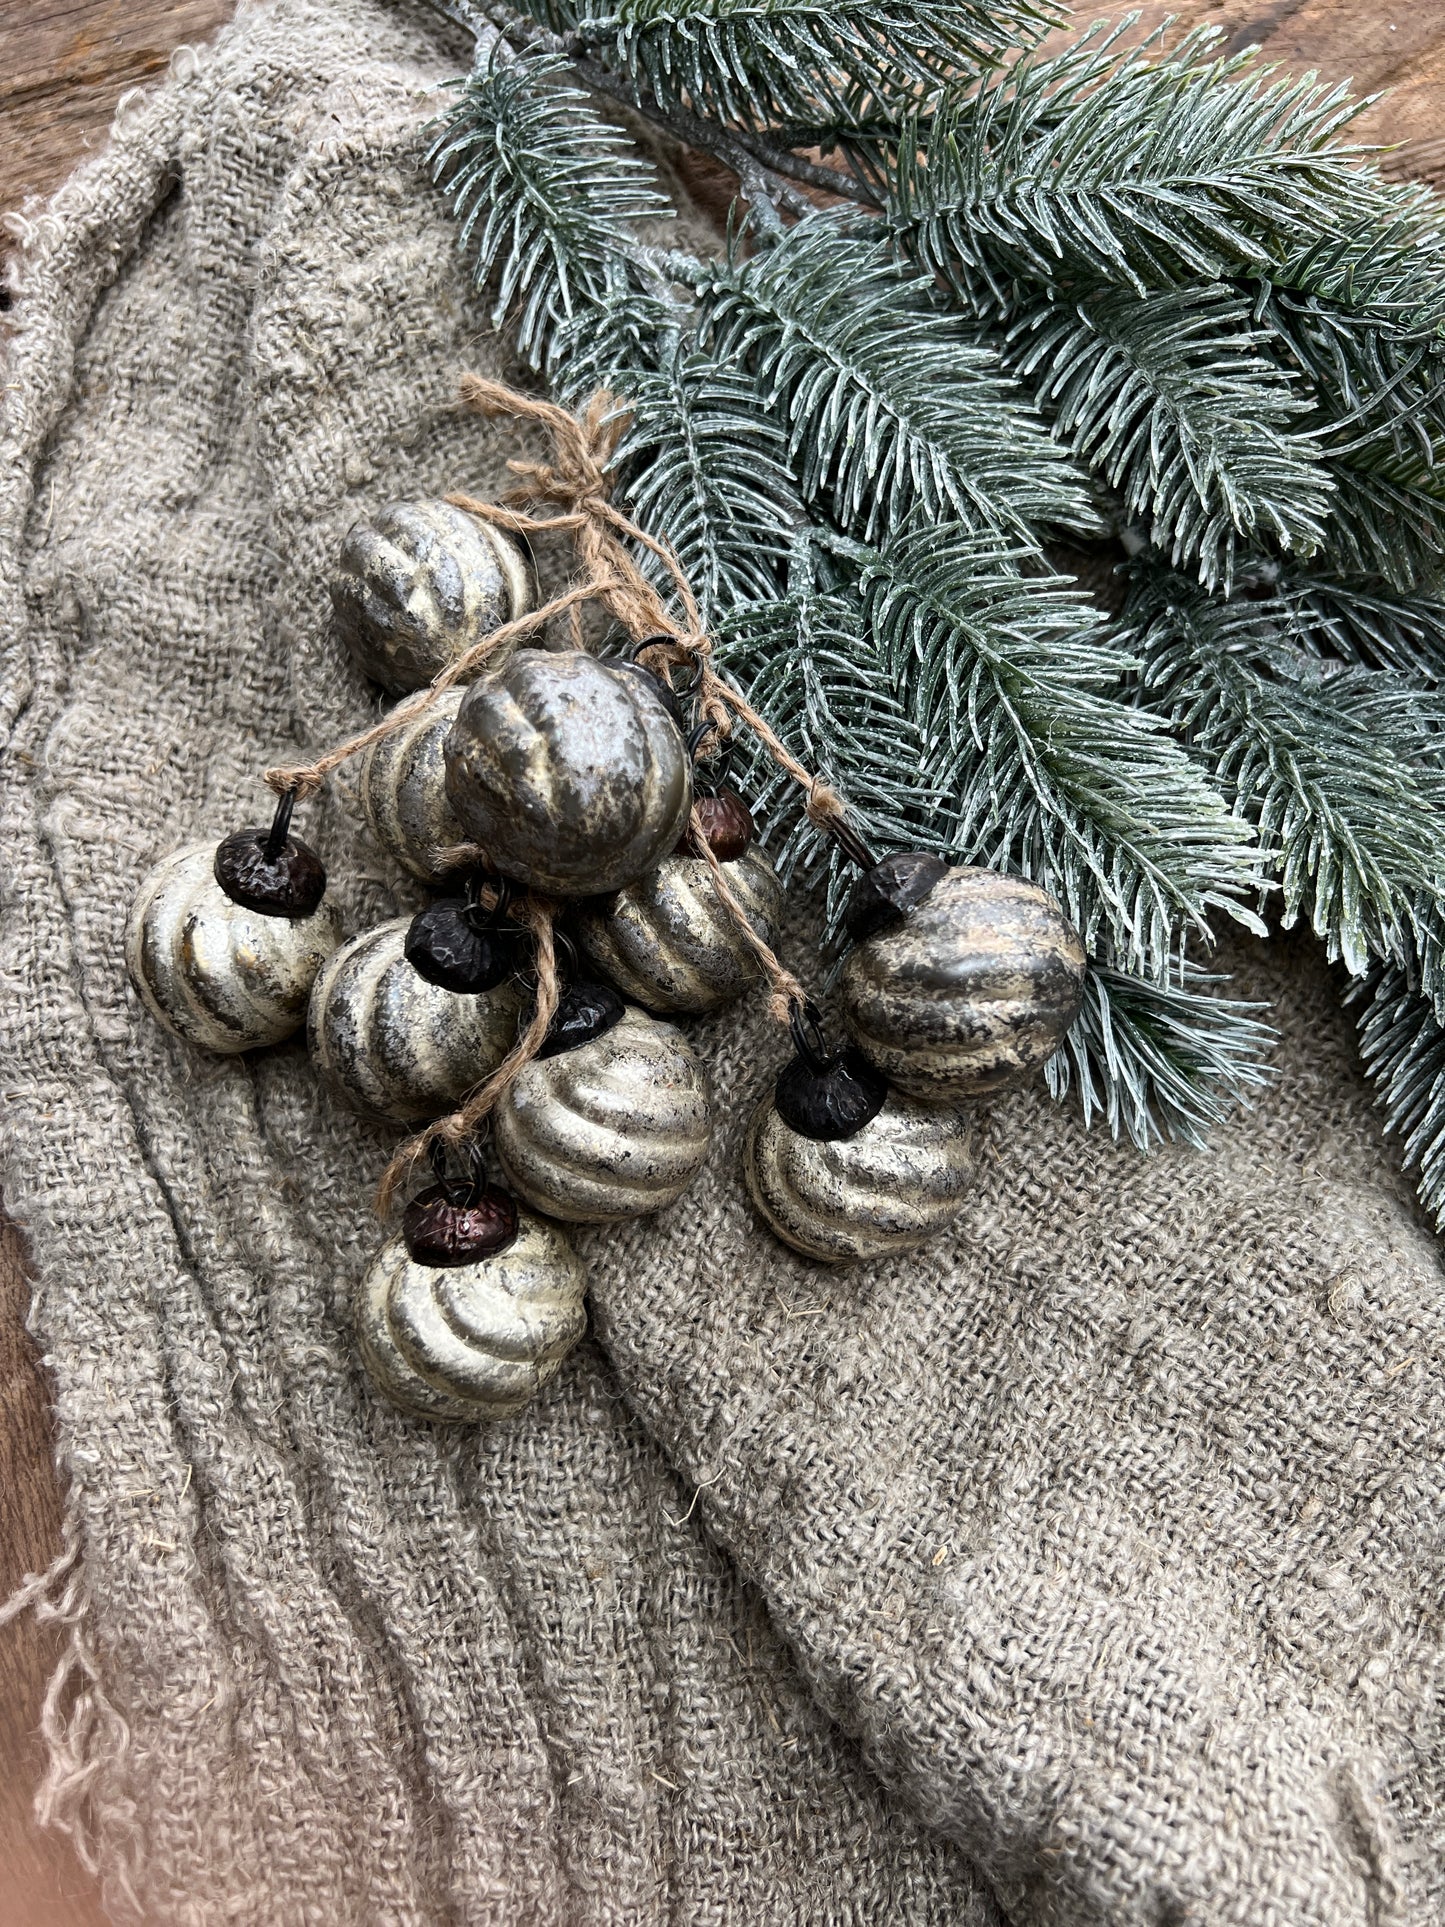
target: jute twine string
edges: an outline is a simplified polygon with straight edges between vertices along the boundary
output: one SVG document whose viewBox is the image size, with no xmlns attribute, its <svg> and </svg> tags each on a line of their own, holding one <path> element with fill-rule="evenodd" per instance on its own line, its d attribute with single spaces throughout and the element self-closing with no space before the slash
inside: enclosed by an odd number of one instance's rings
<svg viewBox="0 0 1445 1927">
<path fill-rule="evenodd" d="M 265 780 L 277 794 L 314 795 L 337 768 L 426 712 L 446 689 L 474 678 L 490 658 L 538 633 L 555 618 L 567 617 L 574 646 L 582 648 L 581 607 L 596 602 L 639 644 L 638 661 L 667 678 L 673 668 L 688 668 L 695 678 L 691 692 L 700 717 L 712 723 L 721 743 L 741 721 L 804 793 L 805 814 L 818 828 L 846 830 L 846 809 L 835 792 L 794 757 L 759 713 L 713 667 L 711 643 L 689 583 L 672 549 L 640 529 L 611 504 L 611 463 L 628 418 L 616 399 L 605 391 L 594 395 L 580 415 L 477 375 L 466 375 L 459 386 L 463 403 L 485 416 L 531 422 L 545 429 L 552 443 L 552 462 L 509 461 L 518 483 L 498 505 L 455 492 L 446 500 L 482 520 L 523 538 L 562 532 L 572 537 L 582 579 L 545 604 L 488 635 L 447 666 L 428 688 L 408 697 L 375 725 L 353 736 L 309 765 L 271 768 Z M 554 930 L 556 905 L 532 894 L 518 899 L 510 912 L 533 936 L 537 990 L 531 1019 L 501 1066 L 454 1112 L 403 1144 L 383 1175 L 378 1202 L 384 1211 L 409 1172 L 437 1141 L 454 1147 L 468 1141 L 542 1043 L 558 1004 Z M 709 866 L 717 896 L 770 984 L 769 1011 L 783 1025 L 805 998 L 804 988 L 752 926 L 693 812 L 693 844 Z M 679 623 L 629 551 L 629 543 L 655 556 L 667 570 L 683 619 Z M 484 861 L 483 851 L 465 846 L 473 861 Z"/>
<path fill-rule="evenodd" d="M 458 1110 L 428 1125 L 425 1130 L 404 1142 L 390 1161 L 378 1186 L 377 1209 L 383 1215 L 390 1209 L 398 1190 L 436 1142 L 457 1148 L 471 1142 L 483 1121 L 541 1047 L 557 1008 L 559 995 L 555 942 L 555 906 L 547 899 L 529 894 L 510 906 L 509 914 L 530 931 L 534 947 L 535 995 L 531 1018 L 502 1063 L 492 1075 L 469 1094 Z"/>
</svg>

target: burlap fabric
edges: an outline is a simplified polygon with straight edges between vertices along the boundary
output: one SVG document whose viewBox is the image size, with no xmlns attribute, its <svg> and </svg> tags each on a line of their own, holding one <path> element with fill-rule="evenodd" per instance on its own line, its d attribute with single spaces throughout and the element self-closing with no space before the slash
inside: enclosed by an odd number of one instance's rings
<svg viewBox="0 0 1445 1927">
<path fill-rule="evenodd" d="M 752 1220 L 736 1176 L 736 1139 L 780 1049 L 756 1013 L 698 1027 L 720 1091 L 721 1141 L 699 1187 L 658 1221 L 587 1239 L 599 1333 L 524 1419 L 478 1433 L 407 1422 L 369 1394 L 349 1339 L 348 1292 L 380 1237 L 368 1200 L 392 1140 L 322 1100 L 299 1046 L 220 1063 L 173 1044 L 139 1011 L 120 962 L 126 904 L 158 854 L 259 815 L 259 769 L 365 721 L 371 699 L 328 633 L 325 566 L 353 515 L 396 492 L 495 488 L 509 441 L 453 405 L 461 370 L 510 373 L 456 264 L 449 222 L 415 167 L 433 80 L 457 61 L 413 11 L 355 0 L 277 0 L 125 116 L 115 141 L 26 233 L 1 466 L 5 615 L 0 1125 L 7 1204 L 30 1229 L 40 1278 L 34 1320 L 54 1376 L 78 1561 L 56 1580 L 75 1638 L 53 1725 L 48 1809 L 102 1866 L 113 1910 L 156 1922 L 994 1922 L 1282 1923 L 1349 1927 L 1440 1919 L 1441 1282 L 1438 1258 L 1384 1149 L 1325 970 L 1300 941 L 1245 960 L 1285 1026 L 1278 1088 L 1210 1154 L 1138 1159 L 1027 1093 L 985 1121 L 977 1193 L 957 1234 L 912 1260 L 834 1274 L 789 1257 Z M 307 818 L 354 930 L 409 900 L 357 826 L 344 783 Z"/>
</svg>

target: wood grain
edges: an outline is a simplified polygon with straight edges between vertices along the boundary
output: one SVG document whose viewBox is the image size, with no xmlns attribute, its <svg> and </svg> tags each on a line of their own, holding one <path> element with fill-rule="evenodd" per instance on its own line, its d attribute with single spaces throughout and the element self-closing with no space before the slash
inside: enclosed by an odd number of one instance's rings
<svg viewBox="0 0 1445 1927">
<path fill-rule="evenodd" d="M 1370 95 L 1389 89 L 1389 98 L 1367 108 L 1355 125 L 1355 138 L 1387 148 L 1381 163 L 1395 178 L 1417 177 L 1445 190 L 1445 4 L 1440 0 L 1134 0 L 1141 17 L 1137 33 L 1152 32 L 1173 18 L 1172 35 L 1187 28 L 1214 26 L 1222 30 L 1224 51 L 1236 52 L 1255 44 L 1293 73 L 1316 71 L 1328 82 L 1352 81 L 1359 93 Z M 1122 5 L 1102 5 L 1091 2 L 1076 9 L 1076 19 L 1116 18 L 1126 10 Z"/>
<path fill-rule="evenodd" d="M 163 72 L 176 46 L 208 39 L 231 11 L 230 0 L 0 0 L 4 77 L 0 79 L 0 212 L 50 192 L 80 159 L 102 146 L 119 96 Z M 1445 190 L 1445 5 L 1437 0 L 1144 0 L 1142 31 L 1172 15 L 1179 26 L 1218 25 L 1230 50 L 1257 43 L 1293 71 L 1316 69 L 1330 81 L 1353 77 L 1364 92 L 1390 88 L 1390 99 L 1369 109 L 1357 125 L 1360 138 L 1393 145 L 1384 163 L 1396 176 L 1417 175 Z M 58 1654 L 59 1636 L 28 1616 L 0 1631 L 0 1927 L 102 1927 L 96 1892 L 61 1840 L 39 1833 L 29 1818 L 32 1792 L 42 1770 L 38 1725 L 45 1684 Z M 44 1383 L 23 1322 L 28 1295 L 18 1235 L 0 1221 L 0 1598 L 53 1555 L 61 1520 Z M 733 186 L 721 169 L 702 161 L 693 178 L 723 213 Z M 1078 17 L 1123 10 L 1089 6 Z"/>
<path fill-rule="evenodd" d="M 95 1891 L 62 1837 L 39 1831 L 31 1817 L 32 1794 L 45 1766 L 38 1727 L 46 1684 L 60 1654 L 62 1630 L 26 1614 L 0 1630 L 0 1922 L 6 1927 L 97 1927 L 103 1918 Z M 53 1469 L 53 1442 L 45 1383 L 23 1322 L 29 1298 L 20 1235 L 0 1219 L 0 1599 L 9 1597 L 28 1572 L 44 1569 L 54 1555 L 60 1534 L 61 1502 Z"/>
<path fill-rule="evenodd" d="M 30 194 L 48 194 L 86 153 L 102 146 L 118 99 L 129 88 L 152 80 L 164 70 L 176 46 L 208 39 L 232 10 L 231 0 L 180 0 L 174 5 L 155 0 L 0 0 L 0 46 L 4 51 L 0 93 L 0 211 L 19 207 Z"/>
</svg>

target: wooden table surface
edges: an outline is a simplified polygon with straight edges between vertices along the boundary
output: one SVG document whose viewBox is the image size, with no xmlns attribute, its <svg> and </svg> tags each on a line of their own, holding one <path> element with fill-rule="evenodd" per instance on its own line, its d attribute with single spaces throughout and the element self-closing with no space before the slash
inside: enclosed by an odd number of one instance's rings
<svg viewBox="0 0 1445 1927">
<path fill-rule="evenodd" d="M 162 74 L 175 46 L 205 40 L 231 12 L 230 0 L 0 0 L 0 37 L 6 77 L 0 80 L 0 212 L 50 191 L 81 158 L 103 145 L 115 103 L 126 90 Z M 1146 26 L 1168 17 L 1221 26 L 1232 49 L 1258 42 L 1293 70 L 1317 69 L 1329 79 L 1353 77 L 1362 91 L 1392 90 L 1388 102 L 1371 108 L 1360 124 L 1361 137 L 1395 144 L 1386 164 L 1392 173 L 1418 175 L 1445 190 L 1445 0 L 1145 0 Z M 0 1631 L 0 1927 L 99 1927 L 103 1919 L 93 1885 L 62 1840 L 35 1829 L 29 1816 L 32 1794 L 43 1767 L 39 1727 L 45 1685 L 60 1649 L 60 1633 L 27 1615 Z M 19 1236 L 0 1220 L 0 1598 L 54 1555 L 60 1519 L 44 1384 L 23 1324 L 28 1291 Z"/>
</svg>

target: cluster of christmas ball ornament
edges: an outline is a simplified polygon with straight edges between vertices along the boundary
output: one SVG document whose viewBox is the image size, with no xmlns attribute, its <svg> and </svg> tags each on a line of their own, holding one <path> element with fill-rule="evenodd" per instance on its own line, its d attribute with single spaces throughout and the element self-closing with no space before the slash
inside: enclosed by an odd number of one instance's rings
<svg viewBox="0 0 1445 1927">
<path fill-rule="evenodd" d="M 485 1141 L 506 1188 L 488 1178 L 480 1130 L 460 1148 L 432 1138 L 433 1182 L 406 1206 L 401 1229 L 370 1267 L 354 1304 L 359 1348 L 376 1385 L 405 1410 L 439 1420 L 515 1413 L 546 1381 L 584 1328 L 585 1271 L 564 1226 L 613 1223 L 661 1209 L 683 1196 L 707 1157 L 714 1113 L 706 1070 L 674 1020 L 717 1010 L 748 991 L 776 940 L 784 893 L 743 800 L 696 759 L 714 726 L 690 724 L 677 694 L 636 659 L 520 646 L 490 662 L 476 679 L 409 706 L 365 749 L 356 789 L 374 839 L 434 895 L 424 908 L 343 940 L 320 859 L 291 829 L 293 795 L 283 794 L 272 824 L 173 854 L 142 883 L 126 932 L 129 973 L 150 1011 L 181 1038 L 206 1050 L 241 1053 L 305 1029 L 316 1071 L 340 1100 L 373 1117 L 416 1125 L 458 1112 L 478 1088 L 497 1081 Z M 830 1049 L 812 1003 L 792 1004 L 793 1055 L 757 1108 L 744 1139 L 743 1170 L 755 1208 L 778 1238 L 810 1258 L 833 1263 L 880 1257 L 918 1245 L 960 1212 L 971 1180 L 969 1101 L 1028 1078 L 1058 1047 L 1080 1008 L 1086 960 L 1077 934 L 1044 892 L 1018 879 L 910 852 L 876 861 L 854 846 L 864 870 L 854 895 L 838 1001 L 847 1044 Z M 367 675 L 396 696 L 425 689 L 477 643 L 526 614 L 534 598 L 530 556 L 507 532 L 444 501 L 392 504 L 350 533 L 331 587 L 338 631 Z M 535 1051 L 518 1066 L 515 1047 L 538 995 L 536 933 L 517 909 L 542 901 L 566 917 L 569 964 Z"/>
</svg>

